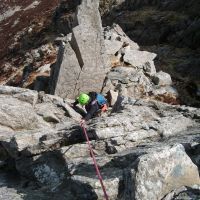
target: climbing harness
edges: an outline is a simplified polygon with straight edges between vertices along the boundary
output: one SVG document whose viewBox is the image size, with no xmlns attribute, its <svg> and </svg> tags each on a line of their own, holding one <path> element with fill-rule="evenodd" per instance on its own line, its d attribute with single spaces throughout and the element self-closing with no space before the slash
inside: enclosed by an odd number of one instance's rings
<svg viewBox="0 0 200 200">
<path fill-rule="evenodd" d="M 103 180 L 100 173 L 96 160 L 92 147 L 90 143 L 90 141 L 85 127 L 83 123 L 80 124 L 82 128 L 86 139 L 89 147 L 90 155 L 93 160 L 94 165 L 96 172 L 97 175 L 99 179 L 102 189 L 104 193 L 104 196 L 106 200 L 110 200 L 108 199 L 108 195 L 107 195 L 105 187 L 103 183 Z"/>
</svg>

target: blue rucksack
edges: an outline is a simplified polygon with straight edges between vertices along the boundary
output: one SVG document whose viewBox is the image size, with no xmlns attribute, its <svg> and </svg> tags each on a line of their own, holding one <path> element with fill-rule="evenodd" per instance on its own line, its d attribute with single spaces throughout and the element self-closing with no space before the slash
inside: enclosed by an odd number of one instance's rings
<svg viewBox="0 0 200 200">
<path fill-rule="evenodd" d="M 107 102 L 106 98 L 102 95 L 98 93 L 97 92 L 97 97 L 96 98 L 99 105 L 101 106 L 107 103 Z"/>
</svg>

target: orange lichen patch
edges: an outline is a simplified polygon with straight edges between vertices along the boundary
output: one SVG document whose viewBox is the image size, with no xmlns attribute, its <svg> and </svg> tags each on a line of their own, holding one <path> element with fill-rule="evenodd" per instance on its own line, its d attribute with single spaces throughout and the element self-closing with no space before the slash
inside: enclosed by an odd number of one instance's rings
<svg viewBox="0 0 200 200">
<path fill-rule="evenodd" d="M 113 55 L 110 57 L 111 61 L 111 66 L 114 67 L 121 65 L 120 64 L 120 60 L 115 56 Z"/>
<path fill-rule="evenodd" d="M 117 57 L 113 55 L 111 57 L 110 55 L 111 65 L 112 68 L 120 66 L 125 66 L 126 67 L 130 66 L 130 65 L 122 61 Z"/>
<path fill-rule="evenodd" d="M 49 77 L 50 76 L 50 72 L 44 72 L 42 73 L 38 72 L 40 73 L 34 72 L 32 73 L 31 73 L 28 79 L 23 87 L 28 87 L 33 84 L 38 76 Z"/>
</svg>

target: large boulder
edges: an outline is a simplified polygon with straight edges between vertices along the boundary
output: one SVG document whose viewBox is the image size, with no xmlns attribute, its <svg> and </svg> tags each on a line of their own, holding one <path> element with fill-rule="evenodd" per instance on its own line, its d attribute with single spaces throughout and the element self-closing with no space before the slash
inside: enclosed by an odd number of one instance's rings
<svg viewBox="0 0 200 200">
<path fill-rule="evenodd" d="M 75 120 L 80 120 L 81 116 L 72 109 L 69 104 L 62 99 L 62 98 L 44 94 L 33 91 L 27 89 L 15 88 L 17 87 L 0 86 L 0 101 L 1 105 L 0 110 L 0 115 L 1 121 L 0 126 L 1 130 L 12 132 L 13 131 L 30 130 L 51 127 L 60 122 L 69 121 L 70 118 L 73 118 Z"/>
<path fill-rule="evenodd" d="M 42 118 L 36 114 L 31 104 L 27 103 L 28 102 L 23 102 L 15 98 L 2 95 L 0 97 L 0 102 L 1 106 L 0 111 L 1 125 L 2 129 L 3 127 L 12 129 L 10 130 L 15 130 L 26 129 L 26 130 L 30 129 L 34 129 L 38 128 L 47 127 L 49 126 Z"/>
<path fill-rule="evenodd" d="M 157 85 L 164 86 L 171 85 L 172 83 L 171 76 L 169 74 L 162 71 L 161 71 L 157 73 L 153 76 L 153 82 Z"/>
<path fill-rule="evenodd" d="M 177 145 L 170 148 L 166 148 L 158 152 L 155 152 L 149 155 L 145 155 L 140 158 L 137 170 L 136 177 L 136 199 L 145 199 L 143 200 L 152 199 L 161 199 L 167 194 L 175 188 L 178 188 L 184 185 L 187 186 L 192 186 L 196 184 L 200 184 L 200 180 L 197 166 L 192 162 L 185 152 L 183 145 Z"/>
<path fill-rule="evenodd" d="M 102 36 L 102 31 L 101 18 L 98 9 L 99 1 L 95 1 L 83 0 L 77 9 L 76 18 L 75 22 L 76 26 L 72 30 L 72 34 L 71 39 L 67 45 L 61 48 L 57 63 L 54 67 L 54 72 L 51 78 L 56 81 L 54 87 L 53 85 L 51 89 L 51 93 L 55 94 L 62 97 L 74 98 L 78 95 L 80 91 L 88 92 L 89 91 L 96 91 L 100 92 L 103 85 L 103 83 L 106 73 L 108 70 L 108 60 L 106 56 L 105 49 L 104 40 Z"/>
</svg>

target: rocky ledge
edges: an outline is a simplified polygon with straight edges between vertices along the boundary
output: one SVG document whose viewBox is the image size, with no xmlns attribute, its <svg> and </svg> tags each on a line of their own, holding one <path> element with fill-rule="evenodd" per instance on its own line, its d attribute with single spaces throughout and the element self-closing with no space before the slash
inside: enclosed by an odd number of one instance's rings
<svg viewBox="0 0 200 200">
<path fill-rule="evenodd" d="M 124 96 L 118 96 L 118 99 L 106 115 L 90 120 L 86 125 L 89 137 L 110 199 L 163 199 L 168 200 L 180 198 L 184 195 L 188 199 L 198 199 L 200 195 L 200 180 L 199 175 L 200 159 L 199 155 L 200 145 L 199 129 L 200 109 L 185 106 L 171 105 L 153 100 L 136 99 Z M 0 86 L 0 99 L 1 103 L 0 112 L 0 150 L 1 182 L 0 195 L 1 199 L 49 199 L 50 194 L 52 199 L 103 199 L 103 193 L 100 186 L 79 122 L 80 117 L 70 106 L 70 100 L 30 90 L 5 86 Z M 8 170 L 15 172 L 15 174 L 8 177 Z"/>
</svg>

